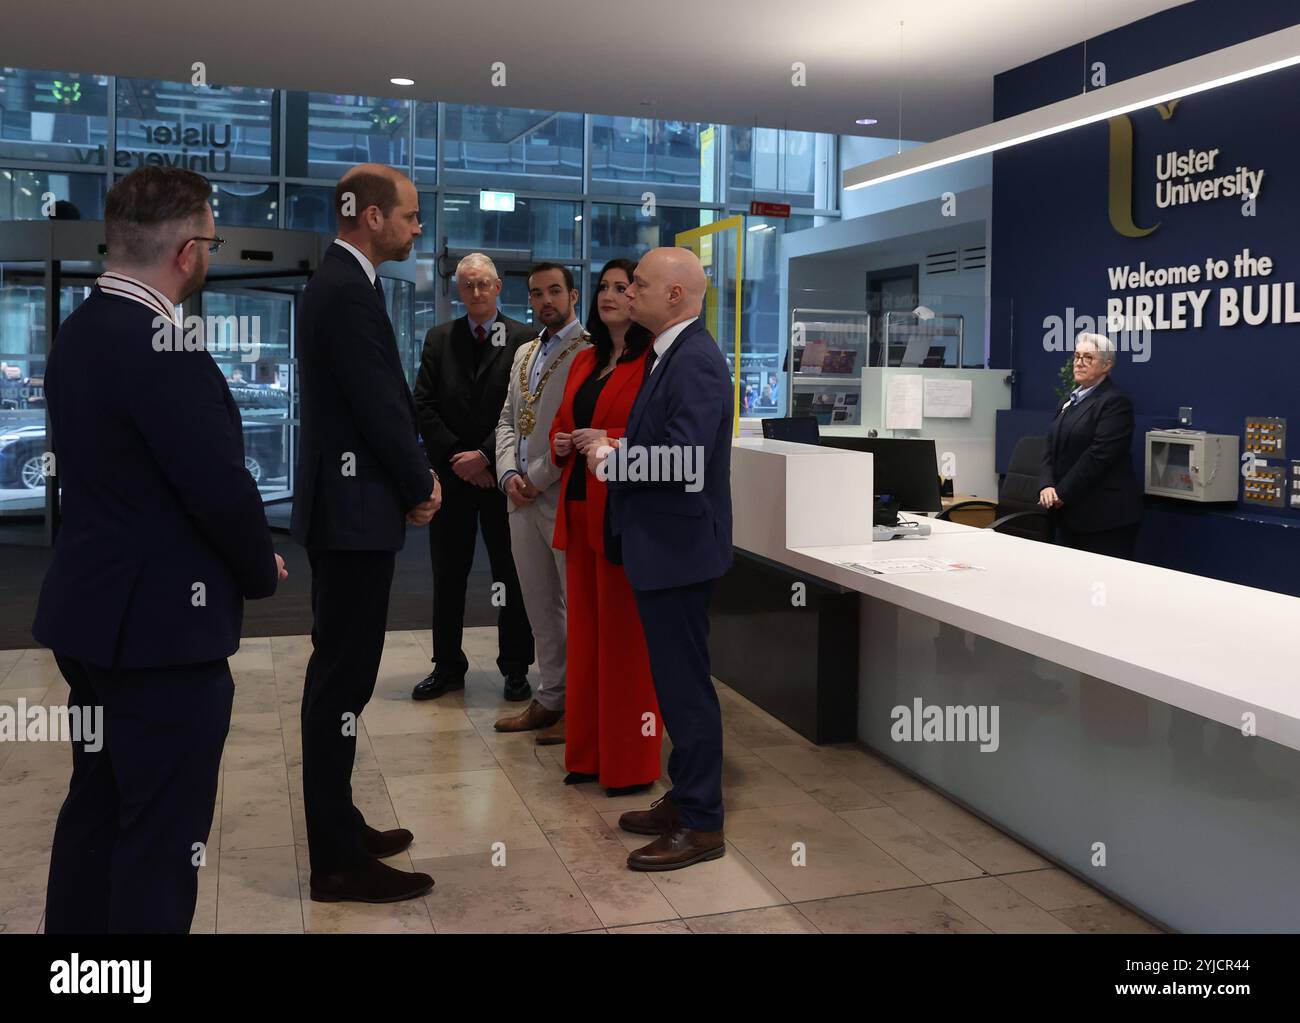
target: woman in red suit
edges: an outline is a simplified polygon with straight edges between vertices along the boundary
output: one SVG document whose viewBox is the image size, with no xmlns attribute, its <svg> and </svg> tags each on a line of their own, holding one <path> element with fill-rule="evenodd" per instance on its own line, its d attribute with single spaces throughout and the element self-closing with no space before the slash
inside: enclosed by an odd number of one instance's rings
<svg viewBox="0 0 1300 1023">
<path fill-rule="evenodd" d="M 563 471 L 553 546 L 566 552 L 567 597 L 566 784 L 598 780 L 612 796 L 644 791 L 661 775 L 661 724 L 644 635 L 630 586 L 622 568 L 606 560 L 602 539 L 607 487 L 587 470 L 585 452 L 605 439 L 622 437 L 645 372 L 645 356 L 653 339 L 648 331 L 630 320 L 625 293 L 637 264 L 617 258 L 603 267 L 586 325 L 594 344 L 575 356 L 561 405 L 553 421 L 551 439 L 554 461 Z"/>
</svg>

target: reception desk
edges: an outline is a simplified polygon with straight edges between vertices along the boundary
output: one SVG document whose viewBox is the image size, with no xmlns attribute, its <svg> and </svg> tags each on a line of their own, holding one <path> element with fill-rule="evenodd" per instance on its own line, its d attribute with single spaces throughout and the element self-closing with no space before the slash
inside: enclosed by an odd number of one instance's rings
<svg viewBox="0 0 1300 1023">
<path fill-rule="evenodd" d="M 1195 931 L 1296 931 L 1300 925 L 1300 683 L 1291 659 L 1290 629 L 1300 623 L 1300 599 L 944 522 L 929 537 L 871 543 L 870 454 L 743 438 L 732 449 L 737 571 L 761 574 L 784 597 L 798 581 L 819 600 L 787 605 L 782 616 L 795 636 L 830 606 L 831 627 L 818 627 L 815 664 L 788 666 L 784 680 L 717 676 L 815 741 L 852 736 L 1058 863 L 1171 929 Z M 996 745 L 951 731 L 923 738 L 919 727 L 900 735 L 900 708 L 938 708 L 952 723 L 983 713 L 997 724 Z M 973 567 L 931 574 L 873 575 L 846 566 L 910 557 L 932 558 Z M 771 694 L 783 684 L 788 693 L 811 694 L 826 715 L 854 716 L 819 734 Z M 733 643 L 744 623 L 722 600 L 714 619 Z M 775 618 L 754 624 L 756 647 L 769 640 Z M 827 634 L 841 641 L 829 652 Z"/>
</svg>

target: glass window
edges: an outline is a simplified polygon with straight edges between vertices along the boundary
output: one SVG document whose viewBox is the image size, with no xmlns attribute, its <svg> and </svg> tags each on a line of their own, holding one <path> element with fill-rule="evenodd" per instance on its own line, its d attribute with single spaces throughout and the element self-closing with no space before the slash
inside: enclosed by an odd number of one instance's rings
<svg viewBox="0 0 1300 1023">
<path fill-rule="evenodd" d="M 0 155 L 32 161 L 72 162 L 89 166 L 105 166 L 106 160 L 109 80 L 107 76 L 56 71 L 31 71 L 6 67 L 0 69 Z"/>
<path fill-rule="evenodd" d="M 102 219 L 106 190 L 106 179 L 103 173 L 71 173 L 9 169 L 0 169 L 0 221 L 45 219 L 52 199 L 53 203 L 65 202 L 71 204 L 71 208 L 61 206 L 57 211 L 60 218 L 92 220 Z"/>
<path fill-rule="evenodd" d="M 443 166 L 446 184 L 494 188 L 542 191 L 581 192 L 583 160 L 583 115 L 531 109 L 447 104 L 445 110 Z"/>
<path fill-rule="evenodd" d="M 212 183 L 212 204 L 214 217 L 219 235 L 222 226 L 256 227 L 275 227 L 278 223 L 278 209 L 279 189 L 277 184 L 262 182 L 235 182 L 221 181 Z"/>
<path fill-rule="evenodd" d="M 223 86 L 202 86 L 146 79 L 117 79 L 117 131 L 114 167 L 125 172 L 144 165 L 181 165 L 202 174 L 272 174 L 277 172 L 273 127 L 277 108 L 274 90 Z"/>
<path fill-rule="evenodd" d="M 701 210 L 693 208 L 680 208 L 656 205 L 654 217 L 645 216 L 643 205 L 601 203 L 591 203 L 592 223 L 590 227 L 592 271 L 599 272 L 599 265 L 611 258 L 620 257 L 637 259 L 652 247 L 675 245 L 676 235 L 680 232 L 701 226 Z"/>
<path fill-rule="evenodd" d="M 286 154 L 287 176 L 337 180 L 344 172 L 357 164 L 371 162 L 407 169 L 410 163 L 410 100 L 322 93 L 289 92 L 286 96 Z"/>
<path fill-rule="evenodd" d="M 294 185 L 286 185 L 284 225 L 287 229 L 316 231 L 333 235 L 337 234 L 337 219 L 334 207 L 334 189 L 329 187 Z"/>
<path fill-rule="evenodd" d="M 761 416 L 785 415 L 788 372 L 781 340 L 784 334 L 780 320 L 780 271 L 779 248 L 781 235 L 813 227 L 814 217 L 797 215 L 789 218 L 746 217 L 743 256 L 744 285 L 742 292 L 741 337 L 742 383 L 742 415 Z"/>
<path fill-rule="evenodd" d="M 810 132 L 788 131 L 778 129 L 733 127 L 729 129 L 729 203 L 747 204 L 754 199 L 788 203 L 795 207 L 833 209 L 835 205 L 830 179 L 833 165 L 834 136 Z"/>
<path fill-rule="evenodd" d="M 705 201 L 713 200 L 711 179 L 703 182 L 705 193 L 701 192 L 701 162 L 711 165 L 712 151 L 706 147 L 702 159 L 701 132 L 710 126 L 692 122 L 598 115 L 593 115 L 591 148 L 592 192 L 596 194 L 622 194 L 639 196 L 652 191 L 659 200 L 672 198 Z"/>
<path fill-rule="evenodd" d="M 533 262 L 545 259 L 568 260 L 580 258 L 580 226 L 581 204 L 575 201 L 516 198 L 514 212 L 484 211 L 480 209 L 478 195 L 448 195 L 443 198 L 441 234 L 446 235 L 449 247 L 453 249 L 517 250 L 522 261 Z"/>
<path fill-rule="evenodd" d="M 414 149 L 414 181 L 421 184 L 435 184 L 437 175 L 437 128 L 438 102 L 415 101 Z"/>
</svg>

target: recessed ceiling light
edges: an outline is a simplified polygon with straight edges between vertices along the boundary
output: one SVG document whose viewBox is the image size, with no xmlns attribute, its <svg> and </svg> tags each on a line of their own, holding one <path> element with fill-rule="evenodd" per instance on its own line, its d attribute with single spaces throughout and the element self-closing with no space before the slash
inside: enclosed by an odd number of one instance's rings
<svg viewBox="0 0 1300 1023">
<path fill-rule="evenodd" d="M 863 118 L 856 119 L 855 123 L 859 125 L 868 126 L 877 124 L 878 120 L 874 118 L 865 117 Z"/>
<path fill-rule="evenodd" d="M 415 84 L 413 79 L 401 77 L 390 78 L 390 83 L 394 85 L 403 86 L 411 86 Z"/>
</svg>

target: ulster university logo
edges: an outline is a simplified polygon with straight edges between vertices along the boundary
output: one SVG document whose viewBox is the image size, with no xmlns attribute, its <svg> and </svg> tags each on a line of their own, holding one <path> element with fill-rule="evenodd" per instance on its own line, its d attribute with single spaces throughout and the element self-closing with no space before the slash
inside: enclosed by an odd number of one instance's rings
<svg viewBox="0 0 1300 1023">
<path fill-rule="evenodd" d="M 1133 221 L 1133 128 L 1128 115 L 1118 115 L 1108 119 L 1109 129 L 1109 192 L 1108 209 L 1111 226 L 1122 236 L 1135 238 L 1148 236 L 1160 227 L 1159 222 L 1150 227 L 1140 227 Z M 1164 121 L 1171 119 L 1180 100 L 1176 99 L 1166 104 L 1159 104 L 1155 107 Z"/>
</svg>

